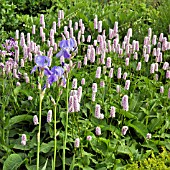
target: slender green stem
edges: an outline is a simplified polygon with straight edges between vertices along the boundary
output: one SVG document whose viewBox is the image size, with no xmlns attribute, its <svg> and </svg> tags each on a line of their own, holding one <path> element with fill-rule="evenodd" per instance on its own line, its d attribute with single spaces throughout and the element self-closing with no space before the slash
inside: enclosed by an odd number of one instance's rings
<svg viewBox="0 0 170 170">
<path fill-rule="evenodd" d="M 40 90 L 40 94 L 39 109 L 39 128 L 37 136 L 37 170 L 39 170 L 39 161 L 40 147 L 40 139 L 41 125 L 41 119 L 42 109 L 42 105 L 43 95 L 41 91 L 41 87 Z"/>
<path fill-rule="evenodd" d="M 56 156 L 57 144 L 56 133 L 57 135 L 56 128 L 56 119 L 57 105 L 60 98 L 59 92 L 60 94 L 60 88 L 58 88 L 57 100 L 55 104 L 54 105 L 54 154 L 53 169 L 55 170 L 56 164 Z"/>
<path fill-rule="evenodd" d="M 68 119 L 68 105 L 69 91 L 69 77 L 68 75 L 67 81 L 67 85 L 66 100 L 66 106 L 67 110 L 66 113 L 66 117 L 65 132 L 64 144 L 63 149 L 63 170 L 65 170 L 65 151 L 66 147 L 67 135 Z"/>
<path fill-rule="evenodd" d="M 56 148 L 57 144 L 56 135 L 56 111 L 57 107 L 55 103 L 54 108 L 54 156 L 53 167 L 54 169 L 52 170 L 55 170 L 56 163 L 55 165 L 56 161 Z"/>
</svg>

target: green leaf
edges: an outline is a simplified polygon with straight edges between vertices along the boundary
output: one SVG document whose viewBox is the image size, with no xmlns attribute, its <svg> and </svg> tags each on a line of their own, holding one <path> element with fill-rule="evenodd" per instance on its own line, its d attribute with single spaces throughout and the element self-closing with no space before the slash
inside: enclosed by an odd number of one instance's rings
<svg viewBox="0 0 170 170">
<path fill-rule="evenodd" d="M 12 117 L 9 121 L 9 126 L 11 126 L 22 121 L 27 121 L 31 122 L 33 118 L 33 116 L 24 114 L 22 115 L 20 115 Z"/>
<path fill-rule="evenodd" d="M 75 162 L 75 153 L 73 156 L 73 159 L 70 167 L 69 170 L 74 170 Z"/>
<path fill-rule="evenodd" d="M 162 117 L 158 118 L 153 118 L 150 123 L 148 127 L 148 128 L 150 131 L 151 132 L 155 130 L 160 128 L 162 126 L 163 120 L 160 118 Z"/>
<path fill-rule="evenodd" d="M 42 169 L 42 170 L 46 170 L 46 168 L 48 161 L 48 157 L 47 159 Z"/>
<path fill-rule="evenodd" d="M 40 152 L 47 153 L 51 150 L 52 147 L 54 147 L 54 141 L 50 141 L 49 143 L 42 143 L 40 149 L 41 147 Z"/>
<path fill-rule="evenodd" d="M 22 157 L 21 159 L 20 155 L 16 154 L 11 154 L 5 161 L 4 163 L 3 170 L 17 170 L 23 162 Z"/>
<path fill-rule="evenodd" d="M 133 121 L 133 122 L 128 124 L 128 126 L 129 126 L 135 129 L 135 131 L 136 131 L 140 134 L 145 138 L 148 132 L 148 130 L 144 124 L 138 121 Z"/>
</svg>

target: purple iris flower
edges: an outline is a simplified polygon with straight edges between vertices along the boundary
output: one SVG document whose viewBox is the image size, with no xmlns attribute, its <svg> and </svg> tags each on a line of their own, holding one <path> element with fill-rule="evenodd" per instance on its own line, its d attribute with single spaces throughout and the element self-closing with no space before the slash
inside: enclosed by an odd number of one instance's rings
<svg viewBox="0 0 170 170">
<path fill-rule="evenodd" d="M 57 56 L 55 57 L 59 57 L 64 56 L 64 58 L 70 58 L 71 54 L 70 55 L 70 51 L 73 51 L 74 49 L 75 44 L 74 39 L 71 38 L 67 40 L 63 40 L 59 43 L 59 47 L 60 45 L 61 51 L 55 55 Z"/>
<path fill-rule="evenodd" d="M 62 67 L 58 66 L 54 66 L 50 71 L 46 71 L 45 69 L 45 75 L 48 76 L 48 82 L 50 85 L 54 82 L 58 81 L 58 79 L 62 77 L 63 80 L 64 78 L 64 82 L 67 80 L 65 80 L 63 75 L 64 73 L 64 69 Z"/>
<path fill-rule="evenodd" d="M 31 74 L 36 71 L 36 70 L 39 66 L 40 69 L 45 69 L 46 72 L 49 72 L 48 66 L 49 68 L 51 61 L 51 59 L 46 56 L 42 56 L 40 55 L 35 57 L 35 62 L 36 64 L 33 68 L 31 72 Z"/>
</svg>

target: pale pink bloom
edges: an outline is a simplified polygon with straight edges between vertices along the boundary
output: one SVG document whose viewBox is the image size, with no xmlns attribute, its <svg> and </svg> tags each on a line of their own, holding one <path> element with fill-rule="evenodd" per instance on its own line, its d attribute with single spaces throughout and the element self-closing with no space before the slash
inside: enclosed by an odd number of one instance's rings
<svg viewBox="0 0 170 170">
<path fill-rule="evenodd" d="M 34 115 L 33 120 L 34 125 L 37 125 L 38 123 L 38 119 L 37 115 Z"/>
<path fill-rule="evenodd" d="M 49 110 L 47 114 L 47 121 L 49 124 L 52 120 L 52 110 Z"/>
<path fill-rule="evenodd" d="M 25 134 L 22 134 L 21 141 L 21 143 L 24 147 L 26 144 L 27 139 Z"/>
<path fill-rule="evenodd" d="M 163 94 L 164 92 L 164 87 L 162 86 L 160 86 L 160 93 Z"/>
<path fill-rule="evenodd" d="M 120 93 L 121 89 L 120 90 L 120 85 L 117 85 L 116 88 L 117 93 Z"/>
<path fill-rule="evenodd" d="M 88 135 L 86 139 L 89 141 L 93 140 L 92 139 L 92 136 L 89 135 L 89 137 Z"/>
<path fill-rule="evenodd" d="M 169 67 L 169 63 L 167 62 L 166 61 L 163 65 L 163 70 L 167 70 Z"/>
<path fill-rule="evenodd" d="M 98 104 L 96 104 L 95 111 L 95 117 L 98 119 L 100 119 L 100 116 L 101 112 L 100 114 L 101 108 L 102 107 Z"/>
<path fill-rule="evenodd" d="M 155 71 L 158 72 L 158 63 L 155 63 Z"/>
<path fill-rule="evenodd" d="M 74 144 L 74 145 L 75 148 L 79 148 L 80 146 L 80 139 L 78 138 L 76 138 Z"/>
<path fill-rule="evenodd" d="M 117 77 L 119 79 L 121 79 L 121 67 L 118 68 Z"/>
<path fill-rule="evenodd" d="M 148 139 L 151 139 L 152 136 L 151 133 L 147 133 L 146 138 L 146 139 L 150 140 Z"/>
<path fill-rule="evenodd" d="M 108 57 L 107 59 L 106 66 L 107 68 L 111 68 L 111 57 Z"/>
<path fill-rule="evenodd" d="M 130 86 L 130 80 L 126 80 L 125 85 L 125 90 L 129 90 Z"/>
<path fill-rule="evenodd" d="M 122 129 L 122 135 L 126 135 L 128 128 L 128 126 L 123 126 Z"/>
<path fill-rule="evenodd" d="M 125 65 L 128 66 L 129 66 L 129 58 L 126 58 L 125 61 Z"/>
<path fill-rule="evenodd" d="M 101 128 L 100 127 L 96 127 L 96 128 L 95 132 L 97 136 L 100 136 L 101 134 Z"/>
<path fill-rule="evenodd" d="M 150 74 L 154 74 L 155 70 L 155 63 L 152 63 L 150 67 Z"/>
<path fill-rule="evenodd" d="M 100 78 L 101 76 L 101 67 L 97 67 L 96 74 L 96 78 Z"/>
<path fill-rule="evenodd" d="M 100 87 L 105 87 L 105 82 L 104 81 L 100 81 Z"/>
<path fill-rule="evenodd" d="M 139 71 L 141 70 L 141 62 L 138 62 L 138 64 L 136 70 Z"/>
<path fill-rule="evenodd" d="M 97 91 L 97 83 L 93 83 L 92 86 L 92 91 L 96 93 Z"/>
<path fill-rule="evenodd" d="M 96 98 L 96 93 L 94 92 L 92 92 L 92 101 L 94 102 Z"/>
<path fill-rule="evenodd" d="M 123 110 L 128 111 L 129 109 L 128 96 L 126 95 L 124 95 L 122 99 L 122 104 Z"/>
<path fill-rule="evenodd" d="M 167 70 L 166 73 L 166 79 L 170 79 L 170 70 Z"/>
<path fill-rule="evenodd" d="M 114 118 L 115 117 L 115 113 L 116 109 L 114 106 L 111 106 L 110 115 L 110 117 Z"/>
<path fill-rule="evenodd" d="M 114 69 L 112 67 L 109 72 L 109 77 L 112 78 L 113 78 L 113 73 Z"/>
<path fill-rule="evenodd" d="M 75 89 L 77 88 L 77 80 L 78 79 L 74 78 L 72 84 L 72 88 Z"/>
<path fill-rule="evenodd" d="M 81 83 L 81 85 L 85 85 L 85 78 L 82 78 Z"/>
<path fill-rule="evenodd" d="M 127 72 L 126 71 L 123 75 L 123 79 L 126 80 L 127 76 Z"/>
</svg>

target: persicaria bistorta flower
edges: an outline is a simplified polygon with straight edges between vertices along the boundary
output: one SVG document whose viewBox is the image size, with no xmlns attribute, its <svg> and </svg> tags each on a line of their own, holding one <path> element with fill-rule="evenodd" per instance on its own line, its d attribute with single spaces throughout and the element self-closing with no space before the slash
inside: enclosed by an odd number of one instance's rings
<svg viewBox="0 0 170 170">
<path fill-rule="evenodd" d="M 128 126 L 123 126 L 122 129 L 122 135 L 126 135 L 128 128 Z"/>
<path fill-rule="evenodd" d="M 101 134 L 101 128 L 100 127 L 96 127 L 96 128 L 95 132 L 97 136 L 100 136 Z"/>
<path fill-rule="evenodd" d="M 55 57 L 59 57 L 64 56 L 64 58 L 70 58 L 71 54 L 70 55 L 70 51 L 73 51 L 75 46 L 75 42 L 73 38 L 71 38 L 67 40 L 62 40 L 59 44 L 60 49 L 61 47 L 61 51 L 55 55 L 57 56 Z"/>
<path fill-rule="evenodd" d="M 31 100 L 34 98 L 32 96 L 28 96 L 28 100 L 32 101 Z"/>
<path fill-rule="evenodd" d="M 130 80 L 126 80 L 125 85 L 125 90 L 129 90 L 130 84 Z"/>
<path fill-rule="evenodd" d="M 33 120 L 34 125 L 37 125 L 38 123 L 38 119 L 37 115 L 34 115 Z"/>
<path fill-rule="evenodd" d="M 26 141 L 27 139 L 25 134 L 22 134 L 21 141 L 21 143 L 24 147 L 26 145 Z"/>
<path fill-rule="evenodd" d="M 97 92 L 97 83 L 93 83 L 92 86 L 92 90 L 93 92 Z"/>
<path fill-rule="evenodd" d="M 160 86 L 160 93 L 163 94 L 164 92 L 164 87 L 162 86 Z"/>
<path fill-rule="evenodd" d="M 111 106 L 110 115 L 110 117 L 114 118 L 115 116 L 115 110 L 116 110 L 114 106 Z"/>
<path fill-rule="evenodd" d="M 129 110 L 128 97 L 127 95 L 124 95 L 122 99 L 122 106 L 125 111 L 128 111 Z"/>
<path fill-rule="evenodd" d="M 47 121 L 49 124 L 52 120 L 52 110 L 49 110 L 47 114 Z"/>
<path fill-rule="evenodd" d="M 77 148 L 79 148 L 80 144 L 80 139 L 78 138 L 76 138 L 74 143 L 74 147 Z"/>
<path fill-rule="evenodd" d="M 92 136 L 88 135 L 86 139 L 89 141 L 93 140 L 92 139 Z"/>
<path fill-rule="evenodd" d="M 151 139 L 151 133 L 147 133 L 146 138 L 147 139 Z"/>
</svg>

